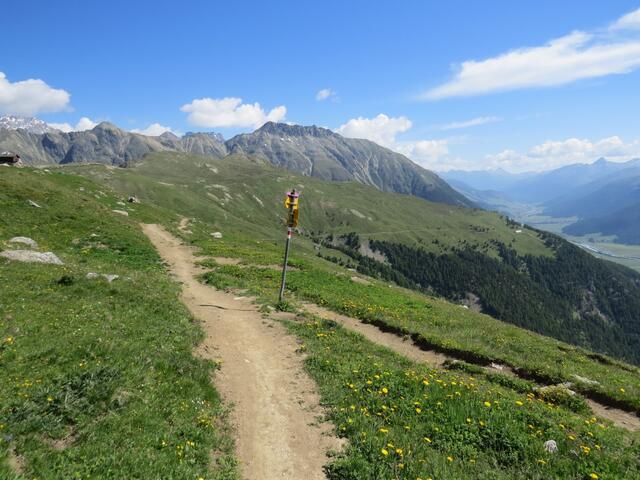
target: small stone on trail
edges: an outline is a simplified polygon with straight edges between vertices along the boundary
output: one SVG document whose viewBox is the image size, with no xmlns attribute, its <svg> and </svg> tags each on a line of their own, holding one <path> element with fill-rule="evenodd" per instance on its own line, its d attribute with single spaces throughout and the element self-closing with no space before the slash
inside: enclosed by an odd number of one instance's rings
<svg viewBox="0 0 640 480">
<path fill-rule="evenodd" d="M 18 243 L 26 245 L 33 249 L 37 249 L 38 246 L 36 242 L 32 239 L 27 237 L 19 236 L 18 237 L 14 237 L 9 240 L 10 243 Z"/>
<path fill-rule="evenodd" d="M 0 256 L 11 260 L 23 262 L 62 265 L 64 264 L 53 252 L 45 252 L 43 253 L 30 250 L 9 250 L 7 251 L 0 252 Z"/>
<path fill-rule="evenodd" d="M 220 232 L 215 232 L 211 233 L 211 235 L 213 238 L 219 239 L 222 238 L 222 233 Z"/>
<path fill-rule="evenodd" d="M 34 207 L 39 208 L 43 208 L 40 205 L 35 202 L 31 200 L 28 200 L 28 204 Z"/>
<path fill-rule="evenodd" d="M 112 212 L 125 216 L 129 216 L 128 212 L 126 211 L 114 209 Z"/>
<path fill-rule="evenodd" d="M 552 440 L 549 440 L 544 443 L 544 448 L 546 452 L 551 453 L 556 453 L 558 449 L 556 441 Z"/>
</svg>

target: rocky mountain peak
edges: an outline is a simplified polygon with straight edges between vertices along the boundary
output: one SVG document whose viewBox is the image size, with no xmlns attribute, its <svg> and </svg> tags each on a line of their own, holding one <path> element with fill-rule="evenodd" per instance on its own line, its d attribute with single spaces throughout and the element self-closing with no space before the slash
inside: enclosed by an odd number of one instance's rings
<svg viewBox="0 0 640 480">
<path fill-rule="evenodd" d="M 101 131 L 120 132 L 125 132 L 115 125 L 109 122 L 105 121 L 101 122 L 100 122 L 97 126 L 92 129 L 92 131 Z"/>
<path fill-rule="evenodd" d="M 180 137 L 179 137 L 172 132 L 168 131 L 166 131 L 159 135 L 159 137 L 160 139 L 173 141 L 179 141 Z"/>
<path fill-rule="evenodd" d="M 183 137 L 183 138 L 203 136 L 211 139 L 220 143 L 224 143 L 226 141 L 225 140 L 222 134 L 215 132 L 187 132 Z"/>
<path fill-rule="evenodd" d="M 324 137 L 335 135 L 331 130 L 313 125 L 309 126 L 295 125 L 283 123 L 267 122 L 255 132 L 260 133 L 265 133 L 273 135 L 288 136 L 301 136 Z"/>
<path fill-rule="evenodd" d="M 50 126 L 45 122 L 37 118 L 31 117 L 28 118 L 10 115 L 0 116 L 0 129 L 11 130 L 17 130 L 19 129 L 24 130 L 30 133 L 39 134 L 49 133 L 59 131 Z"/>
</svg>

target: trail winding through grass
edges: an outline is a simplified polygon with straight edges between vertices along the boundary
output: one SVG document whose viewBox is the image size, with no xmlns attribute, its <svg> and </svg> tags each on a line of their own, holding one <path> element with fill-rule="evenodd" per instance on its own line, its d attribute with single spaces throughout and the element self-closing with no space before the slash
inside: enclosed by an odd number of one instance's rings
<svg viewBox="0 0 640 480">
<path fill-rule="evenodd" d="M 330 449 L 340 449 L 340 441 L 329 433 L 332 427 L 327 424 L 317 425 L 316 417 L 322 413 L 314 383 L 304 370 L 301 356 L 295 353 L 298 345 L 279 323 L 264 319 L 250 299 L 237 297 L 201 283 L 194 277 L 202 272 L 191 249 L 158 225 L 148 224 L 142 227 L 176 279 L 182 283 L 182 300 L 195 317 L 201 321 L 206 337 L 197 350 L 203 357 L 221 362 L 221 370 L 215 377 L 215 383 L 226 401 L 234 405 L 234 422 L 237 427 L 237 451 L 244 478 L 267 480 L 288 478 L 309 480 L 324 479 L 323 467 L 328 460 L 326 454 Z"/>
<path fill-rule="evenodd" d="M 393 333 L 383 331 L 373 325 L 365 323 L 357 319 L 340 314 L 311 303 L 304 303 L 303 308 L 309 312 L 322 318 L 332 320 L 351 330 L 358 332 L 371 341 L 384 346 L 414 361 L 428 364 L 439 369 L 448 360 L 456 360 L 456 358 L 430 350 L 424 350 L 417 345 L 409 338 L 403 338 Z M 590 399 L 586 399 L 588 404 L 596 415 L 613 423 L 617 426 L 632 431 L 640 431 L 640 418 L 632 413 L 603 405 Z M 509 374 L 511 370 L 503 369 L 501 373 Z"/>
</svg>

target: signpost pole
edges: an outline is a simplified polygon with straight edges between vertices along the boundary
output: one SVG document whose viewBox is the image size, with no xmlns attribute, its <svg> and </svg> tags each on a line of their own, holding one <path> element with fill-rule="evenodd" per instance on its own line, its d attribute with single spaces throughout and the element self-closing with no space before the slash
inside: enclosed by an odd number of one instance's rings
<svg viewBox="0 0 640 480">
<path fill-rule="evenodd" d="M 279 294 L 279 302 L 283 302 L 285 288 L 287 268 L 289 253 L 293 230 L 293 228 L 296 224 L 297 218 L 295 214 L 298 207 L 297 203 L 298 195 L 293 188 L 291 192 L 287 192 L 287 199 L 285 199 L 285 203 L 288 207 L 287 232 L 287 238 L 286 242 L 283 267 L 281 279 L 281 284 Z"/>
<path fill-rule="evenodd" d="M 282 272 L 280 292 L 279 293 L 279 301 L 282 302 L 283 300 L 285 287 L 287 267 L 289 253 L 292 234 L 292 228 L 288 227 L 286 244 L 285 249 L 284 263 Z"/>
</svg>

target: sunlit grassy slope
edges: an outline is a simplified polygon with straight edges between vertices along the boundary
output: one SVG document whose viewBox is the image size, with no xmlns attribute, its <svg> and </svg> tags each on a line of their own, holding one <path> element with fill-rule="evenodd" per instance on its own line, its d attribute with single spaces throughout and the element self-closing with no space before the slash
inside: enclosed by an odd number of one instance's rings
<svg viewBox="0 0 640 480">
<path fill-rule="evenodd" d="M 122 192 L 129 192 L 178 212 L 229 230 L 246 233 L 252 231 L 266 238 L 279 238 L 282 231 L 282 204 L 285 191 L 294 188 L 301 190 L 303 207 L 299 225 L 309 232 L 342 233 L 354 231 L 363 234 L 376 234 L 376 238 L 389 239 L 421 243 L 425 249 L 438 252 L 444 247 L 460 247 L 465 242 L 474 247 L 494 240 L 507 244 L 512 244 L 522 254 L 551 255 L 550 251 L 532 231 L 526 230 L 516 234 L 517 227 L 511 226 L 497 214 L 480 210 L 471 210 L 429 202 L 407 195 L 382 193 L 374 188 L 351 182 L 334 183 L 301 176 L 241 157 L 230 157 L 220 160 L 171 153 L 150 155 L 130 169 L 108 169 L 102 165 L 71 167 L 77 172 L 110 184 Z M 488 244 L 487 251 L 491 252 L 494 248 Z"/>
<path fill-rule="evenodd" d="M 221 287 L 247 288 L 262 302 L 276 304 L 279 270 L 256 266 L 277 264 L 283 255 L 282 193 L 293 184 L 304 184 L 301 224 L 306 228 L 354 230 L 354 221 L 363 227 L 370 221 L 355 214 L 347 220 L 345 208 L 366 216 L 380 215 L 364 203 L 321 207 L 322 191 L 353 191 L 350 184 L 325 184 L 264 169 L 243 161 L 228 165 L 184 157 L 190 161 L 170 177 L 172 157 L 158 164 L 167 174 L 156 178 L 149 160 L 138 169 L 127 170 L 88 166 L 53 171 L 7 170 L 0 175 L 1 241 L 15 235 L 30 236 L 66 261 L 63 267 L 1 263 L 0 369 L 9 382 L 0 384 L 0 424 L 11 441 L 0 444 L 0 478 L 13 478 L 6 459 L 12 449 L 26 460 L 28 478 L 234 478 L 235 469 L 220 403 L 209 382 L 210 366 L 194 359 L 189 352 L 200 334 L 177 299 L 177 287 L 166 276 L 156 254 L 137 228 L 137 222 L 159 222 L 200 248 L 203 254 L 241 258 L 243 264 L 223 266 L 203 260 L 212 269 L 202 279 Z M 639 437 L 595 418 L 579 399 L 534 393 L 532 383 L 500 375 L 488 376 L 475 366 L 461 364 L 462 371 L 444 372 L 414 364 L 330 323 L 309 317 L 288 323 L 307 357 L 307 369 L 319 384 L 322 400 L 339 434 L 349 439 L 348 448 L 328 464 L 331 479 L 426 478 L 440 479 L 519 478 L 619 479 L 638 478 Z M 354 273 L 316 256 L 316 246 L 305 236 L 295 236 L 287 302 L 312 301 L 413 337 L 421 343 L 479 363 L 500 361 L 535 376 L 577 382 L 577 388 L 637 411 L 640 405 L 640 374 L 637 368 L 529 332 L 442 300 L 372 279 L 369 286 L 350 280 Z M 471 220 L 485 216 L 496 225 L 493 235 L 515 240 L 517 248 L 549 254 L 535 236 L 520 237 L 497 215 L 432 206 L 458 218 L 451 224 L 438 225 L 429 204 L 428 214 L 412 211 L 432 228 L 440 227 L 440 241 L 455 245 L 455 231 L 463 235 Z M 122 279 L 110 284 L 84 278 L 88 271 L 120 274 Z M 304 215 L 309 209 L 328 218 L 316 227 Z M 409 197 L 392 196 L 377 211 L 396 201 L 398 207 L 415 201 Z M 543 443 L 551 438 L 557 442 L 558 454 L 545 453 Z M 401 233 L 407 241 L 418 241 L 426 231 Z M 139 196 L 141 204 L 122 204 L 130 193 Z M 177 228 L 182 216 L 192 219 L 182 230 Z M 398 217 L 389 217 L 389 229 L 398 228 Z M 574 374 L 599 384 L 579 384 Z M 113 208 L 129 212 L 127 219 L 111 212 Z M 27 198 L 44 206 L 41 210 L 27 205 Z M 201 175 L 187 176 L 186 168 L 198 169 Z M 442 248 L 442 244 L 426 243 L 430 249 Z M 81 173 L 97 183 L 69 173 Z M 220 230 L 222 240 L 209 235 Z M 321 246 L 323 253 L 340 254 Z"/>
<path fill-rule="evenodd" d="M 298 318 L 289 328 L 305 342 L 300 348 L 308 354 L 307 367 L 318 383 L 325 403 L 340 435 L 350 439 L 345 452 L 329 464 L 328 471 L 330 480 L 423 479 L 457 480 L 500 479 L 631 479 L 640 476 L 637 459 L 640 452 L 638 438 L 601 422 L 587 413 L 577 414 L 555 404 L 555 399 L 543 399 L 527 389 L 526 384 L 498 375 L 490 381 L 478 374 L 437 370 L 416 364 L 376 346 L 328 321 Z M 557 452 L 546 452 L 544 445 L 549 439 L 557 444 Z"/>
<path fill-rule="evenodd" d="M 107 189 L 76 175 L 7 168 L 0 170 L 0 249 L 13 248 L 6 241 L 15 236 L 27 236 L 38 242 L 40 251 L 52 251 L 62 259 L 64 266 L 12 262 L 0 257 L 0 479 L 84 479 L 167 478 L 193 480 L 198 477 L 224 479 L 237 478 L 232 443 L 225 424 L 225 412 L 209 379 L 214 366 L 192 356 L 192 349 L 202 334 L 178 298 L 178 286 L 169 279 L 156 252 L 138 228 L 138 221 L 163 221 L 167 214 L 149 205 L 136 205 L 128 219 L 111 211 L 120 199 Z M 88 272 L 120 275 L 112 284 L 103 279 L 86 279 Z M 219 452 L 211 465 L 211 451 Z M 29 205 L 31 199 L 42 208 Z"/>
<path fill-rule="evenodd" d="M 283 236 L 283 193 L 292 186 L 302 190 L 300 225 L 307 231 L 375 233 L 375 237 L 415 242 L 433 251 L 462 244 L 488 245 L 487 252 L 492 255 L 491 239 L 510 244 L 521 253 L 553 255 L 533 231 L 512 226 L 497 214 L 430 203 L 409 196 L 384 194 L 359 184 L 324 182 L 302 177 L 239 157 L 215 161 L 186 155 L 162 154 L 149 157 L 133 169 L 111 169 L 101 166 L 74 167 L 74 171 L 111 185 L 124 195 L 135 194 L 141 199 L 174 211 L 176 224 L 180 215 L 194 219 L 189 225 L 190 234 L 185 236 L 209 254 L 238 257 L 252 263 L 274 264 L 281 261 Z M 640 378 L 637 367 L 630 366 L 461 308 L 446 301 L 407 290 L 392 288 L 381 282 L 368 286 L 359 285 L 340 275 L 345 270 L 316 257 L 318 247 L 323 254 L 340 254 L 317 245 L 304 236 L 296 236 L 293 263 L 305 264 L 305 269 L 290 274 L 289 288 L 298 295 L 371 322 L 378 323 L 414 336 L 429 345 L 483 362 L 499 361 L 520 369 L 525 374 L 551 382 L 568 381 L 576 383 L 579 390 L 640 412 Z M 219 286 L 240 285 L 275 294 L 278 281 L 278 272 L 227 266 L 213 272 L 211 280 Z M 219 230 L 223 233 L 223 240 L 213 239 L 209 233 Z M 578 378 L 586 378 L 599 383 L 581 382 Z"/>
</svg>

